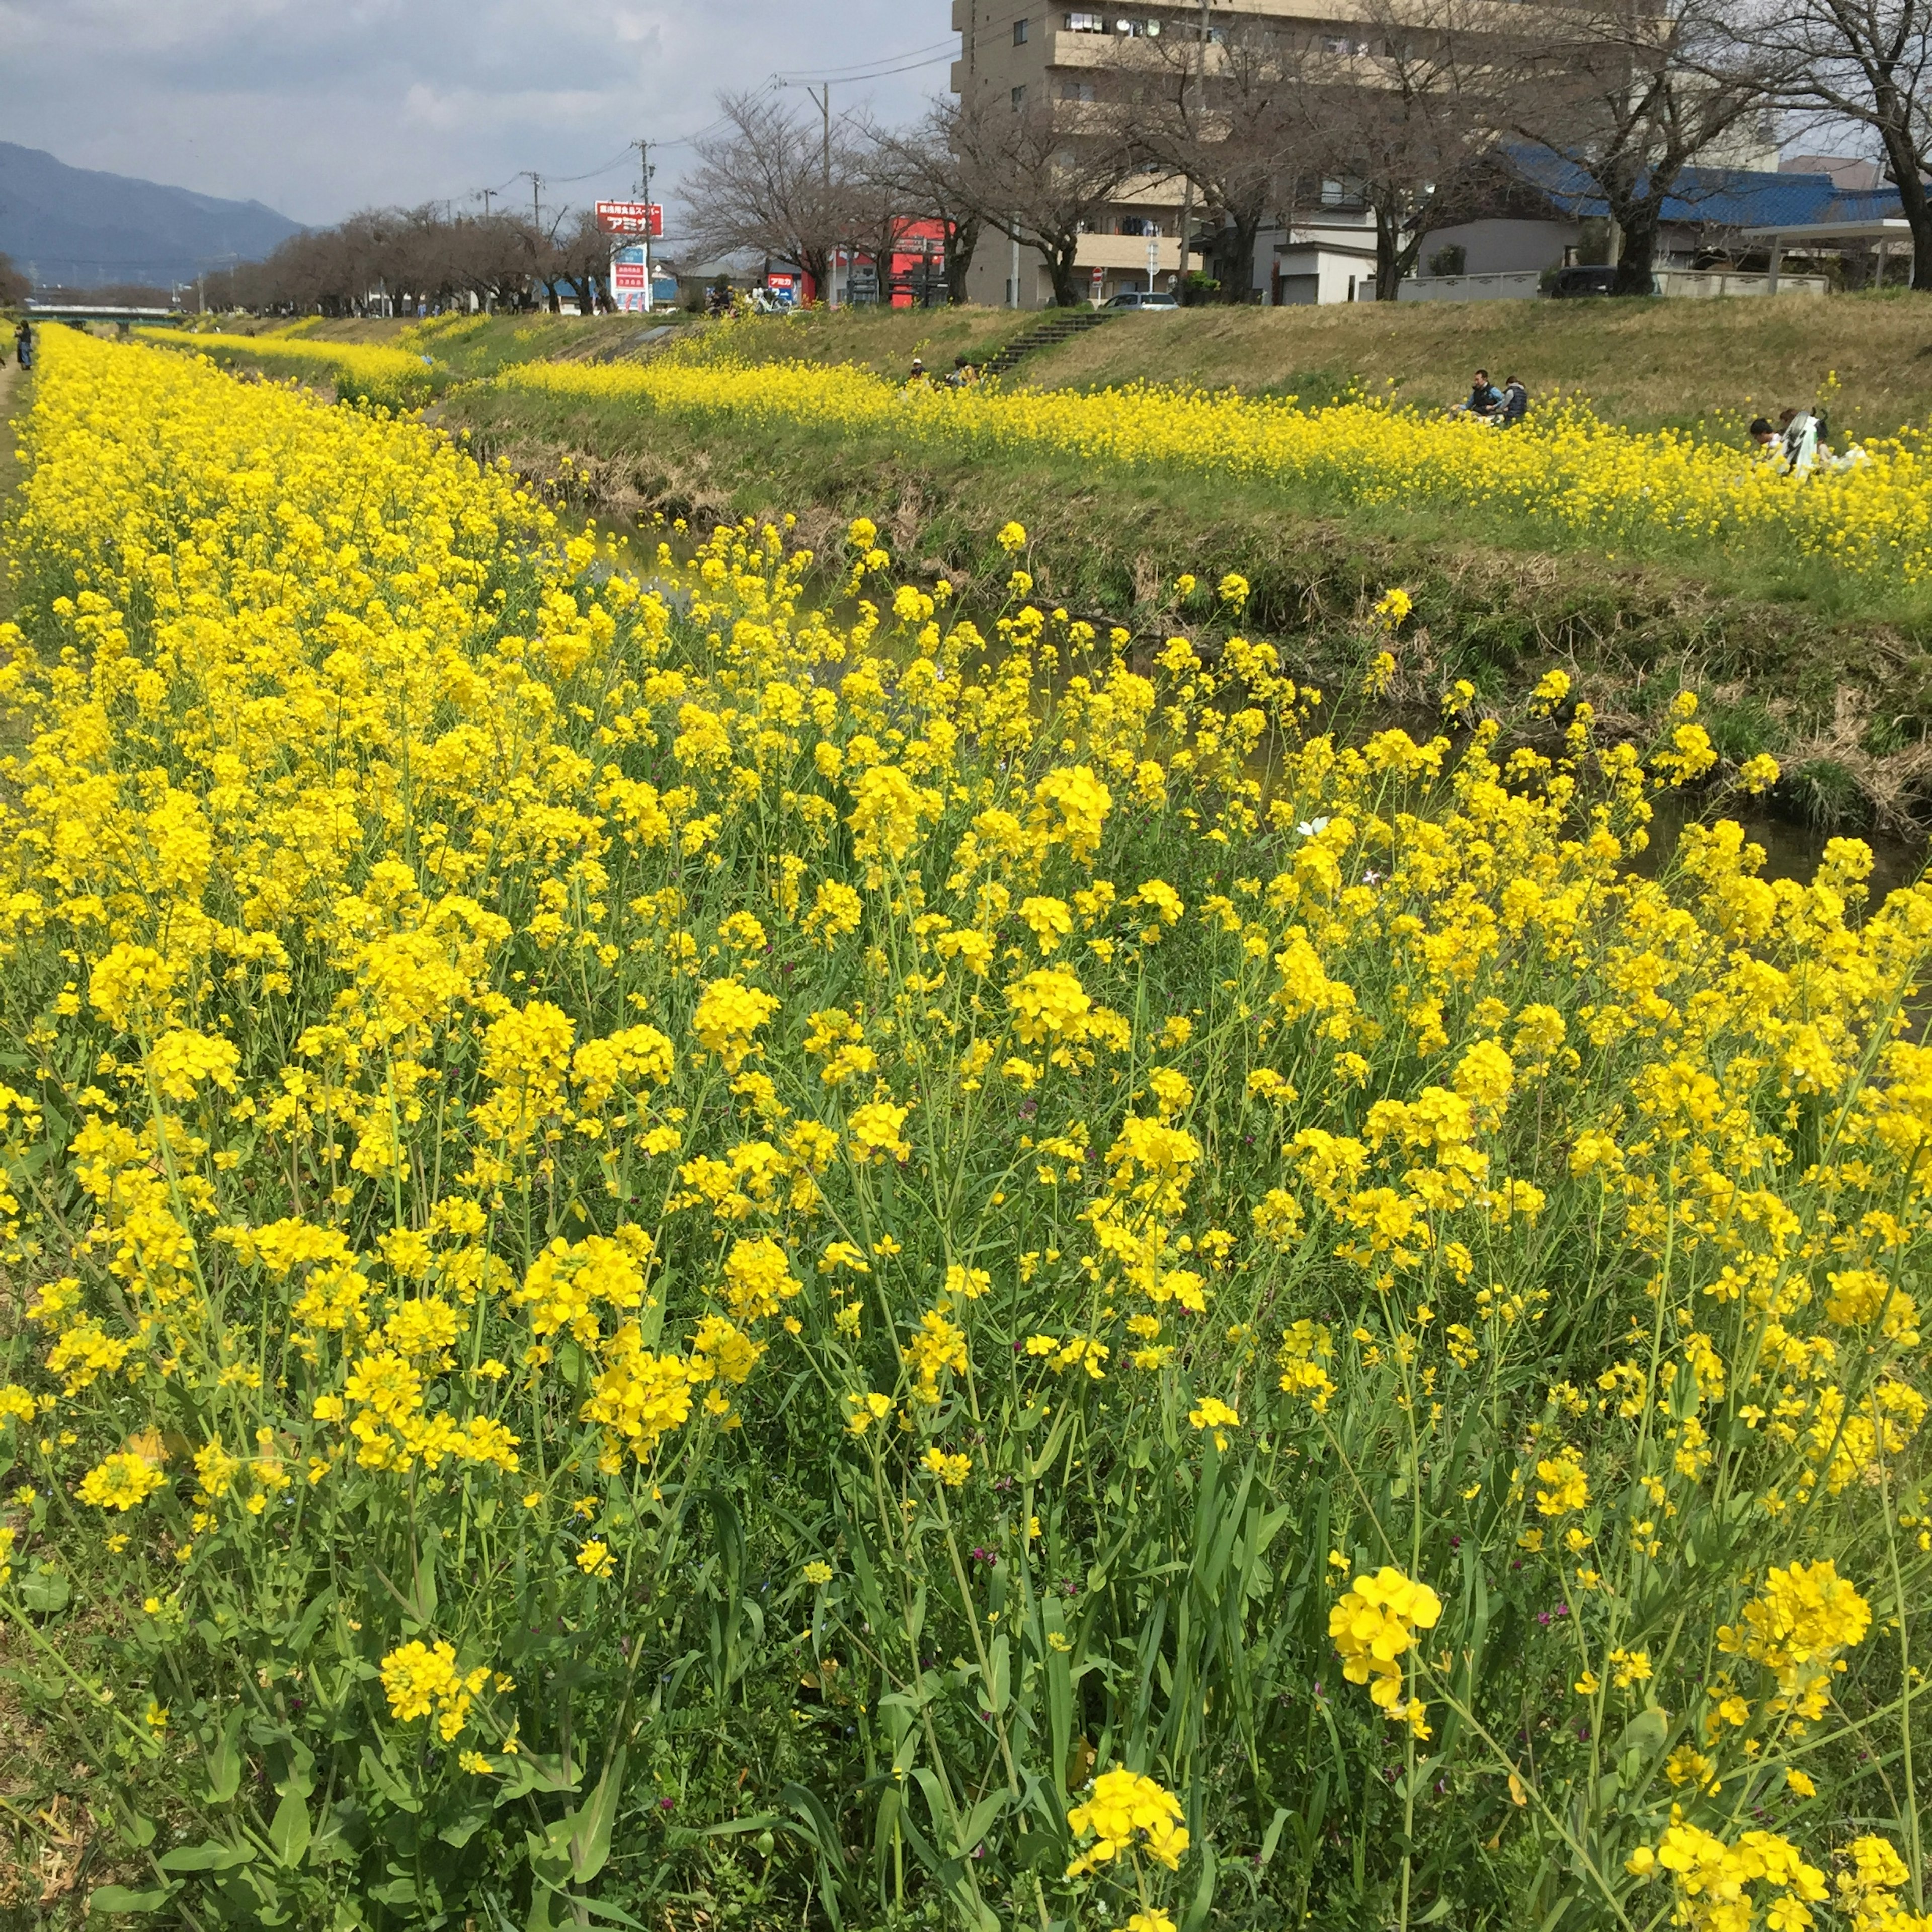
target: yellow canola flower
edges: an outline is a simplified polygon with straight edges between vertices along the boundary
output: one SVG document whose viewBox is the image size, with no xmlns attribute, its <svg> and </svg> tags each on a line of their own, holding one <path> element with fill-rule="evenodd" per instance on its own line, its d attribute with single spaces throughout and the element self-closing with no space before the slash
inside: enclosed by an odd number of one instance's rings
<svg viewBox="0 0 1932 1932">
<path fill-rule="evenodd" d="M 1330 1609 L 1328 1632 L 1343 1663 L 1346 1681 L 1369 1686 L 1372 1701 L 1392 1719 L 1407 1721 L 1418 1737 L 1430 1736 L 1420 1700 L 1403 1699 L 1405 1672 L 1400 1660 L 1416 1643 L 1416 1631 L 1432 1628 L 1442 1616 L 1442 1600 L 1431 1588 L 1385 1565 L 1373 1575 L 1357 1575 L 1350 1589 Z"/>
<path fill-rule="evenodd" d="M 1171 1870 L 1176 1868 L 1190 1840 L 1178 1799 L 1154 1780 L 1120 1768 L 1100 1774 L 1094 1780 L 1090 1796 L 1068 1812 L 1068 1828 L 1077 1840 L 1092 1834 L 1095 1841 L 1069 1864 L 1067 1877 L 1079 1876 L 1130 1852 L 1143 1852 Z"/>
<path fill-rule="evenodd" d="M 466 1673 L 458 1670 L 454 1646 L 442 1640 L 429 1646 L 416 1639 L 388 1653 L 381 1661 L 380 1678 L 393 1717 L 404 1723 L 434 1713 L 438 1732 L 445 1744 L 453 1742 L 465 1728 L 470 1706 L 491 1678 L 488 1666 L 478 1666 Z"/>
<path fill-rule="evenodd" d="M 1004 454 L 1049 453 L 1128 470 L 1166 468 L 1273 484 L 1340 505 L 1448 504 L 1479 518 L 1493 508 L 1552 533 L 1619 547 L 1689 538 L 1726 547 L 1752 539 L 1831 561 L 1836 568 L 1918 581 L 1932 574 L 1932 445 L 1918 431 L 1867 442 L 1858 461 L 1802 478 L 1780 474 L 1745 452 L 1673 430 L 1630 430 L 1570 404 L 1540 412 L 1508 436 L 1360 397 L 1310 410 L 1288 400 L 1137 384 L 1090 394 L 1069 389 L 904 388 L 854 366 L 662 356 L 645 364 L 526 362 L 495 379 L 506 387 L 556 397 L 633 402 L 702 422 L 841 424 L 943 450 Z M 1230 608 L 1245 603 L 1248 586 L 1230 573 L 1217 591 Z"/>
<path fill-rule="evenodd" d="M 260 364 L 296 380 L 328 383 L 341 400 L 361 399 L 397 410 L 415 408 L 430 400 L 448 381 L 448 371 L 418 352 L 387 345 L 338 343 L 268 334 L 232 335 L 218 331 L 182 331 L 151 326 L 135 332 L 142 340 L 206 358 L 221 366 Z"/>
<path fill-rule="evenodd" d="M 134 1508 L 165 1484 L 165 1478 L 153 1461 L 139 1454 L 124 1452 L 109 1456 L 83 1478 L 76 1492 L 80 1501 L 101 1509 L 125 1512 Z"/>
</svg>

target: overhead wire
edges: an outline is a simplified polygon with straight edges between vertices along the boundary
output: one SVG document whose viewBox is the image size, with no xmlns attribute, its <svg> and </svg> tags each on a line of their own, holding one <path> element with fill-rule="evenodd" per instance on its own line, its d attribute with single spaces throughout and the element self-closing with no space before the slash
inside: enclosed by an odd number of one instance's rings
<svg viewBox="0 0 1932 1932">
<path fill-rule="evenodd" d="M 958 43 L 956 36 L 946 40 L 844 68 L 773 74 L 758 90 L 763 92 L 788 85 L 851 84 L 891 77 L 944 62 L 956 56 Z M 567 176 L 539 176 L 546 188 L 573 185 L 610 173 L 628 160 L 636 144 L 628 142 L 620 154 L 586 172 Z M 722 131 L 730 124 L 730 116 L 721 116 L 692 133 L 672 140 L 650 141 L 650 148 L 656 153 L 688 146 Z M 470 201 L 507 194 L 519 180 L 528 180 L 531 170 L 519 170 L 500 185 L 470 190 L 458 196 L 436 199 Z"/>
</svg>

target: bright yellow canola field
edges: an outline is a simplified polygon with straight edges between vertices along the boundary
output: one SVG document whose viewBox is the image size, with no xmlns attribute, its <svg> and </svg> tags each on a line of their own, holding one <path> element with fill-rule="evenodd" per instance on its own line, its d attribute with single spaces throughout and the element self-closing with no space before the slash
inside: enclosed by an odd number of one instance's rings
<svg viewBox="0 0 1932 1932">
<path fill-rule="evenodd" d="M 1846 572 L 1916 584 L 1932 573 L 1932 456 L 1916 435 L 1868 443 L 1855 466 L 1795 479 L 1749 454 L 1673 431 L 1630 431 L 1573 405 L 1536 413 L 1516 430 L 1394 410 L 1368 399 L 1306 410 L 1287 400 L 1138 386 L 1101 392 L 896 387 L 853 366 L 736 362 L 728 355 L 663 356 L 641 364 L 520 364 L 496 379 L 506 387 L 560 397 L 633 400 L 674 415 L 882 430 L 908 442 L 1009 455 L 1045 451 L 1111 468 L 1177 468 L 1280 487 L 1314 506 L 1432 505 L 1468 509 L 1477 542 L 1490 511 L 1569 539 L 1652 548 L 1756 546 L 1822 560 Z"/>
<path fill-rule="evenodd" d="M 260 367 L 272 375 L 328 382 L 342 400 L 363 400 L 400 410 L 422 405 L 448 382 L 448 373 L 418 351 L 388 345 L 317 341 L 299 336 L 284 338 L 274 334 L 231 334 L 217 331 L 184 331 L 155 327 L 134 332 L 142 340 L 208 356 L 224 366 Z"/>
<path fill-rule="evenodd" d="M 1209 624 L 1149 658 L 1013 593 L 985 635 L 854 526 L 836 616 L 808 604 L 788 528 L 745 524 L 636 575 L 433 431 L 230 379 L 182 357 L 50 331 L 26 426 L 0 803 L 5 1652 L 36 1763 L 98 1767 L 96 1912 L 159 1910 L 176 1922 L 386 1927 L 626 1922 L 679 1896 L 738 1899 L 739 1922 L 1167 1928 L 1242 1924 L 1918 1928 L 1931 1535 L 1921 1339 L 1932 1057 L 1906 1030 L 1932 929 L 1932 889 L 1865 904 L 1866 848 L 1835 841 L 1813 884 L 1770 883 L 1735 825 L 1692 827 L 1664 878 L 1631 875 L 1654 794 L 1710 763 L 1688 699 L 1659 747 L 1604 745 L 1580 709 L 1555 760 L 1496 741 L 1314 736 L 1277 649 Z"/>
</svg>

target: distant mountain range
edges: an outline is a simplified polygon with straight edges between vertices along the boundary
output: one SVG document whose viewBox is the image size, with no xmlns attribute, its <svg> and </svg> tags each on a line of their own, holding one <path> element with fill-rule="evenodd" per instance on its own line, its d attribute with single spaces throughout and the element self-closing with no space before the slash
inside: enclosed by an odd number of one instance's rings
<svg viewBox="0 0 1932 1932">
<path fill-rule="evenodd" d="M 68 166 L 47 153 L 0 141 L 0 249 L 36 286 L 83 288 L 118 284 L 170 284 L 190 281 L 198 272 L 262 256 L 302 226 L 257 202 L 226 200 L 142 179 Z"/>
</svg>

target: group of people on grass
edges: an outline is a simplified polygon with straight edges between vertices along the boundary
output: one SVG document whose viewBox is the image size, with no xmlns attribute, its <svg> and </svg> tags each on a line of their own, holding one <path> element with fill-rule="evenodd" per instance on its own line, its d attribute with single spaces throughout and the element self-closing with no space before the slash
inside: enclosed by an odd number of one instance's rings
<svg viewBox="0 0 1932 1932">
<path fill-rule="evenodd" d="M 1780 412 L 1777 428 L 1764 416 L 1753 419 L 1748 432 L 1754 454 L 1780 473 L 1803 478 L 1819 469 L 1841 470 L 1856 467 L 1868 460 L 1866 452 L 1855 442 L 1839 454 L 1829 448 L 1830 430 L 1828 420 L 1821 411 L 1786 408 Z"/>
<path fill-rule="evenodd" d="M 1819 470 L 1838 470 L 1856 467 L 1868 460 L 1865 452 L 1854 443 L 1840 454 L 1829 448 L 1829 425 L 1822 412 L 1787 408 L 1781 410 L 1777 426 L 1762 415 L 1750 422 L 1748 432 L 1754 453 L 1780 473 L 1803 478 Z M 1506 428 L 1521 423 L 1528 412 L 1528 397 L 1526 386 L 1512 374 L 1499 389 L 1491 380 L 1487 370 L 1477 369 L 1468 397 L 1452 406 L 1448 413 Z"/>
<path fill-rule="evenodd" d="M 1522 422 L 1527 412 L 1529 399 L 1526 387 L 1516 375 L 1509 375 L 1500 389 L 1491 380 L 1488 370 L 1479 368 L 1475 371 L 1471 392 L 1467 399 L 1450 407 L 1450 416 L 1466 416 L 1501 428 L 1509 428 Z"/>
<path fill-rule="evenodd" d="M 980 370 L 963 353 L 956 356 L 954 368 L 941 379 L 935 379 L 928 372 L 921 358 L 914 357 L 905 385 L 908 388 L 940 381 L 944 386 L 962 388 L 973 386 L 980 380 Z"/>
</svg>

